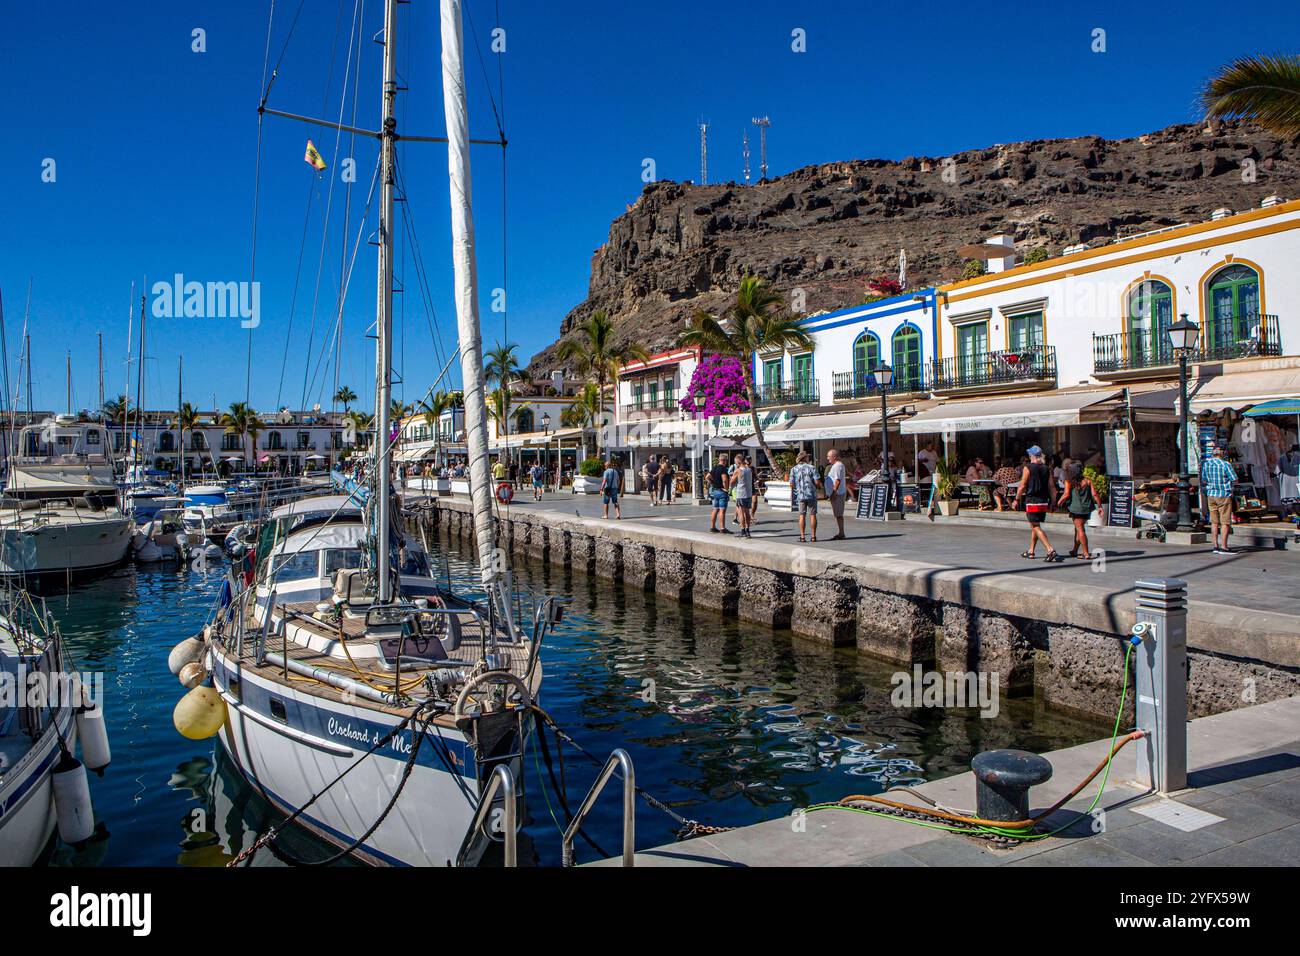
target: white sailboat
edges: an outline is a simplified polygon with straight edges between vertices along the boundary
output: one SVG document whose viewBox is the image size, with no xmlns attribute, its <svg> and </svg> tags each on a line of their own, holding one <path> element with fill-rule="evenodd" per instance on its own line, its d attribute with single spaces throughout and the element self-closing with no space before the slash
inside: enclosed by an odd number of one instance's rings
<svg viewBox="0 0 1300 956">
<path fill-rule="evenodd" d="M 191 691 L 178 705 L 174 719 L 180 732 L 197 739 L 214 733 L 242 774 L 280 809 L 347 853 L 374 864 L 458 866 L 477 862 L 493 837 L 480 825 L 496 806 L 500 840 L 513 849 L 515 810 L 515 788 L 533 726 L 534 704 L 542 678 L 538 654 L 541 638 L 560 618 L 554 600 L 535 607 L 528 631 L 511 617 L 510 580 L 495 549 L 469 186 L 468 127 L 459 0 L 441 0 L 443 69 L 451 181 L 456 298 L 479 556 L 486 599 L 477 602 L 455 595 L 434 581 L 422 546 L 403 532 L 393 483 L 390 426 L 393 259 L 397 0 L 385 0 L 383 69 L 377 323 L 376 442 L 362 479 L 368 492 L 312 498 L 279 507 L 260 530 L 251 586 L 232 575 L 232 601 L 200 637 L 178 644 L 171 662 Z M 276 839 L 273 828 L 252 849 Z"/>
</svg>

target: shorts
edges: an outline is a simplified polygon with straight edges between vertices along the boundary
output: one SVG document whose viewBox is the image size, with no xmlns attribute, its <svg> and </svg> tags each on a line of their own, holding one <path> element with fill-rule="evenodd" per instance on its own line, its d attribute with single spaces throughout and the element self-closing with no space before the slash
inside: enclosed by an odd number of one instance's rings
<svg viewBox="0 0 1300 956">
<path fill-rule="evenodd" d="M 736 500 L 736 505 L 738 509 L 742 509 L 747 511 L 752 507 L 753 499 L 752 497 L 742 498 L 737 497 Z"/>
<path fill-rule="evenodd" d="M 1042 524 L 1045 519 L 1048 508 L 1048 502 L 1040 502 L 1026 501 L 1026 516 L 1029 523 L 1036 526 Z"/>
<path fill-rule="evenodd" d="M 726 510 L 729 499 L 727 492 L 715 489 L 710 492 L 710 496 L 713 508 L 717 509 Z"/>
<path fill-rule="evenodd" d="M 801 515 L 811 514 L 815 516 L 817 512 L 817 498 L 802 498 L 797 501 L 798 506 L 798 510 Z"/>
<path fill-rule="evenodd" d="M 1231 496 L 1220 497 L 1207 496 L 1208 500 L 1210 520 L 1214 524 L 1227 525 L 1231 524 L 1232 506 L 1232 500 Z"/>
<path fill-rule="evenodd" d="M 831 495 L 828 500 L 830 504 L 832 515 L 837 518 L 843 517 L 845 510 L 846 494 Z"/>
<path fill-rule="evenodd" d="M 606 491 L 602 495 L 603 504 L 608 505 L 612 504 L 617 505 L 618 503 L 618 493 Z"/>
<path fill-rule="evenodd" d="M 539 479 L 533 479 L 532 486 L 536 489 L 542 489 L 544 486 L 543 480 Z"/>
</svg>

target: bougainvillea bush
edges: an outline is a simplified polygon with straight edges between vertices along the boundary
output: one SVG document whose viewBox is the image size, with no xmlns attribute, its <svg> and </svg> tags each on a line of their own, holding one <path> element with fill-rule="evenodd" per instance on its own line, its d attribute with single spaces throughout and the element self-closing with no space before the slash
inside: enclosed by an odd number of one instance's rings
<svg viewBox="0 0 1300 956">
<path fill-rule="evenodd" d="M 900 294 L 902 290 L 902 286 L 897 280 L 887 276 L 881 276 L 868 280 L 867 287 L 871 294 L 881 297 L 888 297 Z"/>
<path fill-rule="evenodd" d="M 705 357 L 696 368 L 685 394 L 679 403 L 682 410 L 692 417 L 711 417 L 750 411 L 750 404 L 746 396 L 743 366 L 737 358 L 712 354 Z"/>
</svg>

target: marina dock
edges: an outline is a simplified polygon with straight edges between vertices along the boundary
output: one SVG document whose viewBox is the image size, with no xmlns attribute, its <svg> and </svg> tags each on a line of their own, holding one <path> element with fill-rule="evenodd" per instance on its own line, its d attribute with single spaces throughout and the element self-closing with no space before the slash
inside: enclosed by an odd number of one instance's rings
<svg viewBox="0 0 1300 956">
<path fill-rule="evenodd" d="M 1058 836 L 1022 843 L 1012 849 L 993 848 L 986 842 L 862 813 L 830 809 L 789 817 L 637 852 L 634 865 L 738 867 L 773 866 L 1294 866 L 1300 857 L 1300 698 L 1292 698 L 1191 721 L 1188 730 L 1189 789 L 1164 797 L 1132 784 L 1133 750 L 1120 750 L 1098 807 L 1102 814 L 1085 816 Z M 1031 791 L 1031 809 L 1036 811 L 1060 799 L 1104 758 L 1111 742 L 1106 739 L 1044 755 L 1054 766 L 1051 780 Z M 975 778 L 968 773 L 917 786 L 916 791 L 948 807 L 975 807 Z M 1047 819 L 1048 827 L 1061 826 L 1088 809 L 1098 788 L 1096 783 Z M 589 865 L 617 866 L 613 858 Z"/>
</svg>

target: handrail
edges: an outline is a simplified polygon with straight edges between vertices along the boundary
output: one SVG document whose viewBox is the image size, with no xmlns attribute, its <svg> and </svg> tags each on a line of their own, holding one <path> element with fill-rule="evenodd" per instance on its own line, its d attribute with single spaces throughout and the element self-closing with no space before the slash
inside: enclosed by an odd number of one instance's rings
<svg viewBox="0 0 1300 956">
<path fill-rule="evenodd" d="M 484 823 L 498 789 L 502 791 L 505 810 L 503 841 L 504 857 L 503 866 L 511 868 L 517 867 L 516 832 L 516 796 L 513 776 L 505 763 L 496 765 L 489 778 L 487 785 L 465 839 L 465 845 L 462 851 L 462 857 L 474 835 L 478 833 Z"/>
<path fill-rule="evenodd" d="M 568 867 L 573 865 L 573 842 L 583 820 L 606 785 L 617 767 L 621 768 L 623 781 L 623 839 L 622 866 L 634 867 L 635 845 L 635 778 L 631 759 L 625 750 L 618 748 L 613 751 L 563 835 L 562 865 Z"/>
</svg>

